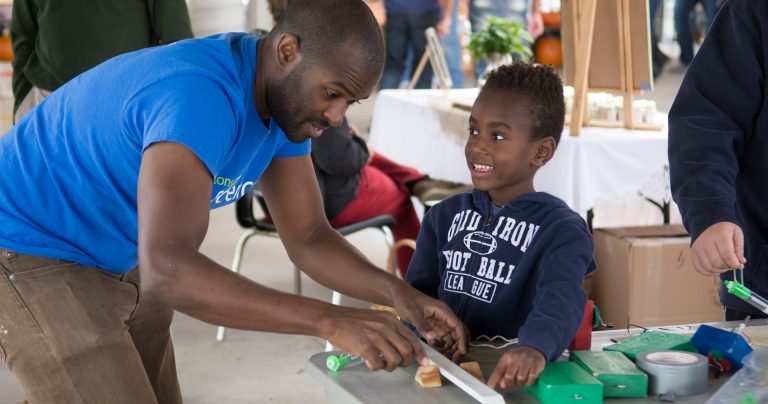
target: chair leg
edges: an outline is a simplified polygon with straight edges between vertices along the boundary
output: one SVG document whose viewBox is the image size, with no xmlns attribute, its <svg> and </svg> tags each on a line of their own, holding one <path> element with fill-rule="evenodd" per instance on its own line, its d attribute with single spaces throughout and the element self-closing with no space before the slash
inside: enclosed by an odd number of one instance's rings
<svg viewBox="0 0 768 404">
<path fill-rule="evenodd" d="M 235 273 L 239 273 L 240 268 L 242 260 L 243 252 L 245 245 L 250 238 L 258 233 L 256 230 L 251 230 L 242 234 L 237 243 L 232 265 L 230 269 Z M 226 327 L 218 326 L 216 338 L 220 343 L 225 338 Z"/>
<path fill-rule="evenodd" d="M 385 240 L 389 248 L 392 248 L 394 244 L 394 236 L 390 227 L 386 226 L 379 227 L 384 235 L 385 239 Z"/>
<path fill-rule="evenodd" d="M 336 291 L 334 291 L 333 290 L 331 303 L 334 305 L 341 305 L 342 298 L 342 294 Z M 331 341 L 326 341 L 326 346 L 325 350 L 326 352 L 331 351 L 335 348 L 333 346 L 330 342 Z"/>
<path fill-rule="evenodd" d="M 383 234 L 389 250 L 392 250 L 394 243 L 394 238 L 393 234 L 391 230 L 388 226 L 379 227 Z M 335 305 L 341 305 L 342 294 L 336 291 L 333 291 L 331 303 Z M 334 348 L 330 341 L 327 341 L 325 351 L 332 351 Z"/>
<path fill-rule="evenodd" d="M 302 287 L 301 272 L 298 267 L 294 266 L 294 293 L 300 296 L 302 295 Z"/>
<path fill-rule="evenodd" d="M 396 276 L 397 276 L 396 265 L 394 260 L 390 264 L 390 260 L 393 256 L 396 250 L 395 245 L 394 236 L 390 227 L 386 226 L 379 227 L 379 228 L 383 234 L 389 252 L 386 265 L 384 269 L 389 272 Z"/>
<path fill-rule="evenodd" d="M 415 250 L 416 246 L 416 240 L 408 238 L 397 241 L 392 247 L 389 252 L 386 263 L 385 270 L 395 276 L 400 277 L 400 275 L 397 269 L 397 253 L 398 249 L 405 247 Z"/>
</svg>

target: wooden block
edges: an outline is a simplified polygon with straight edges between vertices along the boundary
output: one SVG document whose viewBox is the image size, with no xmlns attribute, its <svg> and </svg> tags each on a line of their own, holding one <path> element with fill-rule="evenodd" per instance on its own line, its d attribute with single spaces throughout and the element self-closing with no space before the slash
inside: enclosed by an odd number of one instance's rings
<svg viewBox="0 0 768 404">
<path fill-rule="evenodd" d="M 460 364 L 460 367 L 469 373 L 481 382 L 485 383 L 485 379 L 479 364 L 476 360 L 471 362 L 465 362 Z"/>
<path fill-rule="evenodd" d="M 377 304 L 372 304 L 371 306 L 371 310 L 384 311 L 388 312 L 394 315 L 399 318 L 398 314 L 394 308 L 389 306 Z"/>
<path fill-rule="evenodd" d="M 429 388 L 440 387 L 442 386 L 441 377 L 439 372 L 439 368 L 435 365 L 430 365 L 428 366 L 420 366 L 417 371 L 415 377 L 416 382 L 423 388 Z"/>
</svg>

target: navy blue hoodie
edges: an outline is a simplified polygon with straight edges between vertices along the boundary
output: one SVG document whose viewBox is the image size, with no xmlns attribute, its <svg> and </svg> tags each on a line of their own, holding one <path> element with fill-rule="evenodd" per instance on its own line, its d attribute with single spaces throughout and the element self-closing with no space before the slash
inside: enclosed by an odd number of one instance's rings
<svg viewBox="0 0 768 404">
<path fill-rule="evenodd" d="M 517 197 L 494 215 L 489 193 L 475 189 L 472 193 L 455 195 L 431 208 L 424 217 L 415 252 L 405 279 L 420 291 L 446 302 L 469 329 L 473 338 L 484 335 L 519 339 L 519 344 L 536 348 L 550 360 L 556 359 L 573 339 L 582 321 L 586 302 L 583 284 L 585 275 L 595 269 L 593 240 L 584 220 L 562 201 L 546 193 L 536 192 Z"/>
<path fill-rule="evenodd" d="M 669 114 L 669 154 L 671 183 L 674 199 L 680 207 L 684 223 L 694 241 L 708 227 L 718 222 L 727 221 L 739 225 L 744 232 L 746 265 L 744 275 L 746 285 L 761 296 L 768 297 L 768 176 L 768 42 L 768 0 L 730 0 L 722 6 L 702 46 L 690 66 Z M 754 315 L 760 314 L 753 307 L 721 289 L 721 302 L 727 307 Z M 721 275 L 725 279 L 733 279 L 733 271 Z"/>
</svg>

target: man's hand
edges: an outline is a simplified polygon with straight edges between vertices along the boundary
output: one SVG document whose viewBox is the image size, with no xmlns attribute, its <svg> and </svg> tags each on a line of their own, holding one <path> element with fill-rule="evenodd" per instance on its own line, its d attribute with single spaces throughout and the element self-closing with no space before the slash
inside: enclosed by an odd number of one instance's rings
<svg viewBox="0 0 768 404">
<path fill-rule="evenodd" d="M 746 263 L 746 259 L 743 254 L 744 248 L 744 238 L 742 230 L 738 225 L 728 222 L 719 222 L 708 227 L 696 240 L 692 246 L 692 256 L 694 267 L 699 273 L 706 275 L 714 275 L 725 272 L 732 268 L 740 268 Z"/>
<path fill-rule="evenodd" d="M 544 26 L 542 17 L 541 12 L 537 11 L 535 12 L 531 12 L 527 20 L 527 30 L 534 39 L 541 35 L 544 31 Z"/>
<path fill-rule="evenodd" d="M 462 355 L 458 350 L 458 344 L 453 338 L 453 334 L 444 322 L 438 320 L 433 317 L 427 319 L 429 325 L 429 329 L 434 331 L 438 335 L 442 335 L 442 337 L 435 338 L 430 345 L 444 356 L 457 363 L 460 359 Z M 468 336 L 469 332 L 465 325 L 465 331 Z"/>
<path fill-rule="evenodd" d="M 439 38 L 444 38 L 449 35 L 452 19 L 450 11 L 445 10 L 443 18 L 436 24 L 436 31 Z"/>
<path fill-rule="evenodd" d="M 546 364 L 546 358 L 542 353 L 534 348 L 527 346 L 519 346 L 505 353 L 499 361 L 494 371 L 489 378 L 487 384 L 490 388 L 495 388 L 497 384 L 503 389 L 511 387 L 521 387 L 525 385 L 533 385 L 543 370 Z"/>
<path fill-rule="evenodd" d="M 449 353 L 454 362 L 467 353 L 468 333 L 466 328 L 445 303 L 423 294 L 403 282 L 401 287 L 393 294 L 393 303 L 396 310 L 404 320 L 412 324 L 430 345 L 442 345 L 439 351 Z"/>
<path fill-rule="evenodd" d="M 425 365 L 429 362 L 416 335 L 399 321 L 393 314 L 387 312 L 357 309 L 344 307 L 338 309 L 338 315 L 332 316 L 323 335 L 328 335 L 328 340 L 335 346 L 347 352 L 364 357 L 366 365 L 372 370 L 384 369 L 390 372 L 399 366 L 404 367 L 410 366 L 414 356 L 420 364 Z"/>
</svg>

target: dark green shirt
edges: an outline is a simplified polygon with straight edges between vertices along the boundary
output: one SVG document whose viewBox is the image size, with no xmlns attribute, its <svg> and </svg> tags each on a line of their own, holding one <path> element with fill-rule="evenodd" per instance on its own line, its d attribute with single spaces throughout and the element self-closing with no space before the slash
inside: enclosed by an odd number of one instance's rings
<svg viewBox="0 0 768 404">
<path fill-rule="evenodd" d="M 13 66 L 13 91 L 15 100 L 14 111 L 33 86 L 50 91 L 54 90 L 81 73 L 114 56 L 150 46 L 169 43 L 193 36 L 185 0 L 109 0 L 89 1 L 67 0 L 14 0 L 11 28 L 14 55 Z"/>
</svg>

